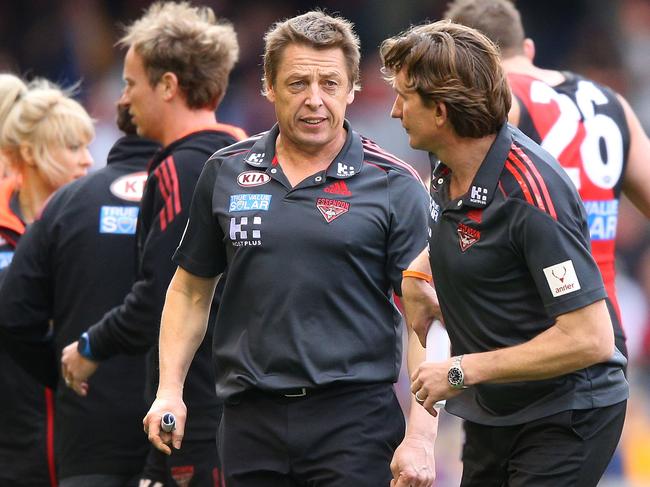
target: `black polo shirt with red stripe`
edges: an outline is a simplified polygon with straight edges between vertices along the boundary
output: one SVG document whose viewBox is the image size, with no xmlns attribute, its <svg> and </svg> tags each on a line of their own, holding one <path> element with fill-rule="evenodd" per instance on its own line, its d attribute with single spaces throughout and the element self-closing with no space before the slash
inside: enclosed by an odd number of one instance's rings
<svg viewBox="0 0 650 487">
<path fill-rule="evenodd" d="M 188 226 L 174 258 L 176 263 L 195 276 L 213 277 L 228 269 L 214 332 L 213 353 L 217 372 L 217 393 L 223 400 L 250 389 L 279 392 L 297 388 L 318 388 L 342 384 L 395 382 L 401 362 L 401 317 L 393 302 L 392 291 L 401 294 L 401 273 L 426 246 L 428 196 L 416 172 L 407 164 L 384 151 L 373 142 L 353 132 L 346 121 L 347 138 L 343 148 L 328 168 L 311 176 L 292 188 L 275 156 L 275 144 L 279 131 L 278 127 L 216 153 L 207 163 L 194 194 Z"/>
<path fill-rule="evenodd" d="M 586 214 L 575 188 L 566 174 L 551 156 L 514 127 L 504 124 L 478 171 L 467 193 L 456 199 L 449 199 L 450 168 L 439 162 L 432 174 L 430 217 L 430 242 L 432 271 L 454 355 L 488 351 L 525 343 L 552 326 L 558 316 L 578 309 L 607 297 L 597 265 L 591 256 Z M 624 357 L 618 351 L 610 361 L 552 379 L 504 384 L 482 384 L 471 387 L 446 403 L 448 411 L 465 419 L 481 424 L 499 426 L 519 424 L 571 409 L 587 409 L 612 405 L 627 398 L 628 386 L 623 374 Z"/>
</svg>

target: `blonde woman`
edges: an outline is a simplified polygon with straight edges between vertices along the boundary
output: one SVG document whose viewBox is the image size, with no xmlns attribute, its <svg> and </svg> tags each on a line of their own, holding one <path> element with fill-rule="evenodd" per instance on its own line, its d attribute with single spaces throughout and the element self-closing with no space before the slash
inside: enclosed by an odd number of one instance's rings
<svg viewBox="0 0 650 487">
<path fill-rule="evenodd" d="M 9 175 L 0 181 L 0 278 L 3 268 L 9 265 L 15 248 L 26 227 L 33 221 L 50 195 L 61 186 L 86 174 L 93 161 L 87 147 L 94 135 L 93 122 L 82 106 L 56 87 L 46 82 L 37 82 L 28 86 L 13 74 L 0 74 L 0 150 Z M 56 485 L 53 449 L 53 405 L 52 391 L 40 385 L 7 356 L 0 340 L 0 388 L 5 392 L 0 408 L 0 485 L 40 487 Z"/>
</svg>

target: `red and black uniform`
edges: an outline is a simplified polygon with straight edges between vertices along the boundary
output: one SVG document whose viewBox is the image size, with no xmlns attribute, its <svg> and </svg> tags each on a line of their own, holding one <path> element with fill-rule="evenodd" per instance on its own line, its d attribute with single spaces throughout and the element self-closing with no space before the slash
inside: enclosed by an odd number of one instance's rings
<svg viewBox="0 0 650 487">
<path fill-rule="evenodd" d="M 158 357 L 157 342 L 162 311 L 168 286 L 176 268 L 171 258 L 180 241 L 188 219 L 190 204 L 196 183 L 206 161 L 215 151 L 232 144 L 246 135 L 241 129 L 225 124 L 216 125 L 187 135 L 166 146 L 154 156 L 148 169 L 149 174 L 141 203 L 136 239 L 138 246 L 138 268 L 136 281 L 120 306 L 114 308 L 88 330 L 90 349 L 94 358 L 104 360 L 119 354 L 133 354 L 149 350 L 148 400 L 153 401 L 158 382 Z M 221 408 L 215 393 L 215 378 L 211 360 L 212 326 L 207 333 L 189 370 L 184 391 L 188 412 L 184 443 L 205 442 L 206 448 L 215 449 L 216 431 L 221 414 Z M 189 448 L 175 452 L 166 463 L 166 474 L 184 481 L 190 478 L 197 482 L 201 475 L 213 476 L 213 468 L 217 463 L 216 457 L 207 474 L 205 463 L 194 457 L 182 458 Z M 151 475 L 145 478 L 162 481 Z"/>
<path fill-rule="evenodd" d="M 88 323 L 101 318 L 106 311 L 121 303 L 132 284 L 135 272 L 135 235 L 139 201 L 143 191 L 147 164 L 159 145 L 135 136 L 125 136 L 116 142 L 109 153 L 106 167 L 59 189 L 49 200 L 40 218 L 33 223 L 24 236 L 5 277 L 0 295 L 0 327 L 13 352 L 19 346 L 35 350 L 28 362 L 19 356 L 24 368 L 45 383 L 56 384 L 59 380 L 61 350 L 85 331 Z M 88 395 L 82 398 L 67 387 L 58 387 L 56 391 L 56 433 L 55 446 L 58 475 L 62 485 L 67 485 L 71 478 L 101 475 L 116 477 L 120 484 L 140 474 L 149 447 L 140 427 L 146 408 L 142 394 L 145 372 L 144 355 L 130 357 L 122 356 L 111 359 L 90 378 Z M 95 485 L 91 480 L 81 480 L 81 485 Z"/>
<path fill-rule="evenodd" d="M 611 305 L 615 311 L 619 322 L 615 324 L 616 344 L 626 356 L 625 339 L 620 323 L 620 313 L 615 290 L 615 244 L 619 202 L 629 151 L 630 135 L 623 107 L 612 90 L 573 73 L 563 72 L 565 79 L 560 85 L 551 86 L 538 79 L 522 74 L 509 74 L 508 79 L 513 92 L 518 99 L 521 111 L 519 127 L 523 132 L 553 155 L 561 164 L 577 188 L 585 206 L 587 213 L 593 256 L 599 266 Z"/>
<path fill-rule="evenodd" d="M 54 407 L 52 390 L 41 385 L 8 356 L 5 340 L 0 340 L 0 387 L 3 391 L 0 403 L 0 487 L 49 487 L 57 485 L 54 459 L 53 428 Z M 13 258 L 14 251 L 25 229 L 25 224 L 15 211 L 17 185 L 13 178 L 0 180 L 0 277 Z"/>
</svg>

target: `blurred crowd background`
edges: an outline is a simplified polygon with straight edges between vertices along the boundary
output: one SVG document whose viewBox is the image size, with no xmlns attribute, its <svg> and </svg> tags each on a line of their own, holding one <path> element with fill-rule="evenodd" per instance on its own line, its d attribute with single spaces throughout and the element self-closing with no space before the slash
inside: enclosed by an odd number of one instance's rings
<svg viewBox="0 0 650 487">
<path fill-rule="evenodd" d="M 218 112 L 219 120 L 242 126 L 251 134 L 268 129 L 274 121 L 272 106 L 260 95 L 261 59 L 264 31 L 275 21 L 317 7 L 341 14 L 354 22 L 362 43 L 362 89 L 347 113 L 353 127 L 416 166 L 425 176 L 429 169 L 426 155 L 410 151 L 400 124 L 388 117 L 393 99 L 392 90 L 382 79 L 379 70 L 378 47 L 382 40 L 414 24 L 440 19 L 448 0 L 322 0 L 318 2 L 299 0 L 196 0 L 192 3 L 210 5 L 219 16 L 230 20 L 237 30 L 241 49 L 240 60 L 231 78 L 229 90 Z M 114 123 L 115 105 L 122 88 L 121 78 L 123 53 L 114 45 L 121 34 L 121 26 L 138 17 L 151 2 L 147 0 L 4 0 L 0 2 L 0 71 L 10 71 L 27 77 L 44 76 L 66 87 L 78 84 L 78 97 L 97 122 L 97 136 L 91 147 L 97 168 L 104 165 L 109 148 L 119 135 Z M 537 64 L 543 67 L 572 70 L 609 85 L 628 99 L 644 125 L 646 132 L 650 132 L 650 0 L 518 0 L 517 5 L 521 12 L 527 33 L 537 44 Z M 630 379 L 633 389 L 623 438 L 619 449 L 602 486 L 650 486 L 650 283 L 650 225 L 629 203 L 623 202 L 618 225 L 618 289 L 630 354 Z M 457 485 L 460 466 L 458 460 L 462 439 L 458 421 L 443 413 L 437 456 L 440 487 Z M 405 399 L 408 393 L 404 379 L 399 387 Z"/>
</svg>

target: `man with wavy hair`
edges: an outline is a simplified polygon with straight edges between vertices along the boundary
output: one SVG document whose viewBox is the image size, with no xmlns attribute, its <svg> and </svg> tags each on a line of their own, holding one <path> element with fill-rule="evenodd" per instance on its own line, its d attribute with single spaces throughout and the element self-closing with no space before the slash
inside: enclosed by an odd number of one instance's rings
<svg viewBox="0 0 650 487">
<path fill-rule="evenodd" d="M 385 73 L 397 93 L 391 116 L 400 119 L 413 148 L 429 151 L 435 164 L 432 173 L 429 227 L 430 263 L 443 317 L 450 339 L 453 356 L 449 360 L 424 362 L 412 376 L 412 393 L 431 413 L 437 401 L 446 400 L 446 411 L 465 419 L 462 487 L 539 486 L 596 487 L 615 449 L 624 423 L 628 386 L 622 370 L 626 358 L 614 347 L 613 312 L 605 305 L 606 291 L 598 268 L 590 252 L 586 212 L 573 185 L 556 160 L 507 121 L 512 98 L 496 46 L 478 30 L 445 21 L 415 27 L 382 43 L 381 52 Z M 427 326 L 418 326 L 416 330 L 424 344 Z"/>
</svg>

